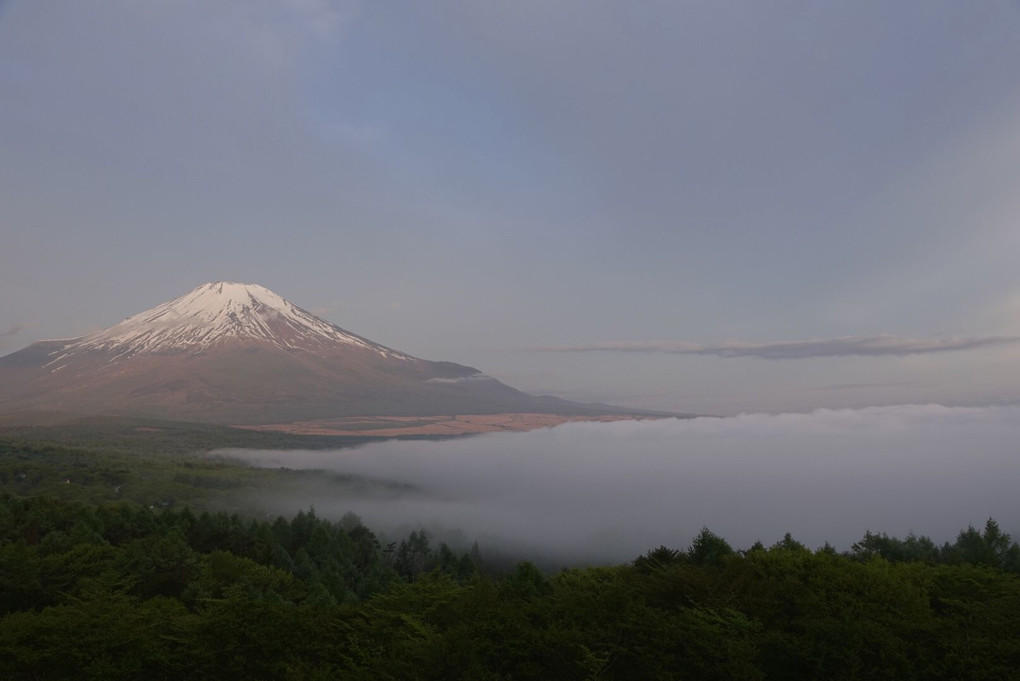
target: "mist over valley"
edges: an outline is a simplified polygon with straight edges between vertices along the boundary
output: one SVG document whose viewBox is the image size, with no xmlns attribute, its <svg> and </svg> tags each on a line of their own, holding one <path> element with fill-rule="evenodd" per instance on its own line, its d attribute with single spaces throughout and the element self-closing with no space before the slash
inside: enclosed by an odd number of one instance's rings
<svg viewBox="0 0 1020 681">
<path fill-rule="evenodd" d="M 902 536 L 912 532 L 948 542 L 969 523 L 979 527 L 992 516 L 1008 530 L 1020 526 L 1020 508 L 1014 488 L 1020 472 L 1015 443 L 1020 442 L 1020 407 L 948 408 L 934 404 L 851 410 L 818 410 L 811 413 L 604 423 L 575 423 L 524 433 L 488 434 L 441 441 L 388 441 L 334 451 L 219 450 L 218 454 L 266 467 L 308 468 L 385 483 L 385 487 L 368 486 L 366 494 L 336 494 L 335 487 L 314 485 L 287 497 L 260 496 L 259 502 L 275 513 L 291 514 L 312 507 L 324 517 L 338 517 L 351 510 L 369 525 L 392 533 L 422 526 L 435 533 L 498 546 L 519 555 L 540 556 L 570 564 L 623 562 L 659 545 L 685 548 L 704 525 L 743 549 L 759 540 L 770 546 L 787 534 L 815 549 L 827 542 L 844 551 L 868 530 Z"/>
</svg>

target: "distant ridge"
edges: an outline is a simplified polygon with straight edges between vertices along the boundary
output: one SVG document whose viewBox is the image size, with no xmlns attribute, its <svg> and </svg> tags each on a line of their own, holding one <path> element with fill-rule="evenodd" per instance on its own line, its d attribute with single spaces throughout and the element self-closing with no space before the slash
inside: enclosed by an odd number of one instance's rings
<svg viewBox="0 0 1020 681">
<path fill-rule="evenodd" d="M 651 413 L 528 395 L 465 365 L 420 359 L 358 336 L 314 315 L 260 285 L 213 281 L 96 333 L 73 339 L 40 341 L 0 359 L 0 413 L 8 422 L 19 413 L 55 412 L 133 416 L 234 425 L 250 425 L 353 416 L 422 416 L 527 412 L 565 415 L 646 414 Z"/>
</svg>

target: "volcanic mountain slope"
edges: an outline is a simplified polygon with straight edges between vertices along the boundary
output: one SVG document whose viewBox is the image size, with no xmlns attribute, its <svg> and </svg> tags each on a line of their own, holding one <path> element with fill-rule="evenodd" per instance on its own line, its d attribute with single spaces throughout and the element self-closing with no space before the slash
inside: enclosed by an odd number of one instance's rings
<svg viewBox="0 0 1020 681">
<path fill-rule="evenodd" d="M 298 307 L 268 289 L 252 284 L 218 282 L 202 285 L 187 294 L 129 318 L 105 330 L 76 339 L 40 341 L 0 359 L 0 414 L 26 411 L 56 411 L 79 414 L 114 414 L 227 424 L 256 424 L 350 416 L 415 416 L 527 412 L 578 415 L 626 411 L 525 394 L 467 366 L 416 358 L 357 336 Z"/>
</svg>

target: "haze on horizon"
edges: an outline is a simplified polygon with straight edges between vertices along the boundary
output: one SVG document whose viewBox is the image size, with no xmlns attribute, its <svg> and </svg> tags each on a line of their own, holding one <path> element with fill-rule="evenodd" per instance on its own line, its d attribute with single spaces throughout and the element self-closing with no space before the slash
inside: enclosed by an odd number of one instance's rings
<svg viewBox="0 0 1020 681">
<path fill-rule="evenodd" d="M 1020 194 L 1020 40 L 1020 6 L 1014 2 L 700 3 L 476 2 L 388 3 L 281 0 L 151 3 L 93 0 L 71 3 L 0 0 L 0 355 L 41 338 L 82 336 L 217 279 L 259 283 L 345 329 L 414 356 L 469 364 L 521 390 L 640 408 L 717 414 L 914 403 L 990 406 L 1020 402 Z"/>
</svg>

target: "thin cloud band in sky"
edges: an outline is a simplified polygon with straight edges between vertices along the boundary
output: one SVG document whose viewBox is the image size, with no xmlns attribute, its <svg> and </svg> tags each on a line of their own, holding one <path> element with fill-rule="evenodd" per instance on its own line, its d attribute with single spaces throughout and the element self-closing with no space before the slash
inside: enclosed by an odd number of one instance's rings
<svg viewBox="0 0 1020 681">
<path fill-rule="evenodd" d="M 1006 336 L 991 336 L 964 338 L 927 339 L 903 338 L 887 335 L 874 335 L 758 343 L 739 341 L 726 341 L 714 344 L 702 345 L 679 341 L 631 341 L 543 347 L 537 350 L 553 352 L 606 352 L 711 355 L 728 358 L 747 357 L 778 360 L 860 356 L 901 356 L 967 350 L 1020 342 L 1020 337 Z"/>
</svg>

